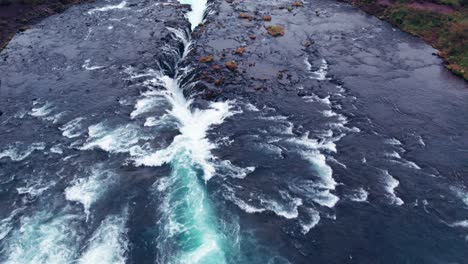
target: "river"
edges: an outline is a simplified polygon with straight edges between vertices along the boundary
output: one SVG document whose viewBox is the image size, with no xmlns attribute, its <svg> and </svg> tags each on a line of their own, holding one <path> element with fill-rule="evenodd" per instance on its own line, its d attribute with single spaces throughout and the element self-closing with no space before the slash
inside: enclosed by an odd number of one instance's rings
<svg viewBox="0 0 468 264">
<path fill-rule="evenodd" d="M 0 54 L 0 263 L 385 263 L 465 263 L 468 258 L 468 131 L 468 88 L 466 82 L 447 71 L 433 49 L 422 41 L 346 4 L 330 0 L 316 0 L 291 8 L 292 1 L 171 1 L 100 0 L 72 7 L 62 14 L 50 17 L 15 37 Z M 265 30 L 270 24 L 284 27 L 284 36 L 272 37 Z M 225 62 L 235 62 L 237 69 L 227 70 Z M 238 18 L 241 13 L 251 15 L 251 19 Z M 271 21 L 263 21 L 263 15 L 271 15 Z"/>
</svg>

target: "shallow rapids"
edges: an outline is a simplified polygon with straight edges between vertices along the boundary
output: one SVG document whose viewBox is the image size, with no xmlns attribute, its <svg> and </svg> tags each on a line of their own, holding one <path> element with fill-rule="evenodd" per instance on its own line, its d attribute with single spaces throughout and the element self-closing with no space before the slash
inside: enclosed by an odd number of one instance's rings
<svg viewBox="0 0 468 264">
<path fill-rule="evenodd" d="M 429 45 L 347 5 L 333 0 L 304 1 L 303 6 L 292 6 L 292 1 L 99 0 L 74 6 L 62 14 L 49 17 L 30 29 L 16 35 L 0 55 L 0 263 L 21 264 L 104 263 L 210 264 L 409 263 L 464 263 L 468 257 L 468 176 L 468 122 L 465 116 L 468 94 L 466 84 L 445 69 Z M 271 25 L 281 25 L 286 33 L 274 38 L 265 29 Z M 235 62 L 236 69 L 225 67 L 227 62 Z"/>
</svg>

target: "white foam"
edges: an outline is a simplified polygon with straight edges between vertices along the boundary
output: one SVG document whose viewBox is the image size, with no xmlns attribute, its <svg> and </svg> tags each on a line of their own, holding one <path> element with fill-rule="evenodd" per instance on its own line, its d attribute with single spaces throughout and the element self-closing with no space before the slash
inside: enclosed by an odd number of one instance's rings
<svg viewBox="0 0 468 264">
<path fill-rule="evenodd" d="M 397 145 L 399 146 L 403 145 L 399 140 L 395 138 L 390 138 L 392 139 L 387 139 L 383 141 L 387 144 L 393 145 Z"/>
<path fill-rule="evenodd" d="M 15 113 L 14 117 L 17 118 L 21 119 L 25 117 L 28 112 L 25 110 L 21 110 L 19 111 L 16 113 Z"/>
<path fill-rule="evenodd" d="M 41 142 L 33 143 L 25 148 L 23 143 L 19 142 L 16 142 L 12 145 L 11 145 L 6 149 L 1 152 L 0 153 L 0 159 L 5 157 L 9 157 L 11 160 L 16 161 L 20 161 L 25 159 L 26 158 L 35 151 L 38 150 L 44 150 L 46 146 L 45 142 Z"/>
<path fill-rule="evenodd" d="M 179 54 L 180 60 L 183 60 L 188 55 L 191 50 L 191 42 L 189 38 L 189 34 L 186 32 L 180 29 L 176 29 L 169 27 L 167 27 L 168 30 L 172 33 L 173 33 L 176 38 L 177 39 L 182 42 L 184 49 L 183 53 L 181 54 Z M 177 49 L 177 53 L 179 52 Z M 172 48 L 173 47 L 169 48 L 172 49 Z"/>
<path fill-rule="evenodd" d="M 323 183 L 319 181 L 305 179 L 291 184 L 290 187 L 291 191 L 300 195 L 320 205 L 325 207 L 332 208 L 336 205 L 339 200 L 337 196 L 330 192 L 335 189 L 333 185 L 333 189 L 324 187 Z"/>
<path fill-rule="evenodd" d="M 88 133 L 89 137 L 85 143 L 80 149 L 82 150 L 101 149 L 108 152 L 113 153 L 125 153 L 131 151 L 131 147 L 135 146 L 141 139 L 148 139 L 148 137 L 141 136 L 139 132 L 139 128 L 137 126 L 130 124 L 120 126 L 114 129 L 110 129 L 102 123 L 98 123 L 100 124 L 93 125 L 88 128 Z"/>
<path fill-rule="evenodd" d="M 206 10 L 208 2 L 207 0 L 180 0 L 178 1 L 182 4 L 189 4 L 191 7 L 191 11 L 188 12 L 186 16 L 189 21 L 191 25 L 191 29 L 194 30 L 199 24 L 203 23 L 204 19 L 205 10 Z"/>
<path fill-rule="evenodd" d="M 252 112 L 256 112 L 260 111 L 256 106 L 250 103 L 249 103 L 245 104 L 246 111 L 247 110 Z"/>
<path fill-rule="evenodd" d="M 336 149 L 334 144 L 330 142 L 318 142 L 317 140 L 308 138 L 308 134 L 304 134 L 301 138 L 292 138 L 288 140 L 302 148 L 303 150 L 299 152 L 304 159 L 308 161 L 312 164 L 315 171 L 320 178 L 322 183 L 322 187 L 333 190 L 337 184 L 336 183 L 332 176 L 333 172 L 332 168 L 326 163 L 326 157 L 318 150 L 324 149 L 336 152 Z"/>
<path fill-rule="evenodd" d="M 315 210 L 310 208 L 306 208 L 307 214 L 307 220 L 300 220 L 300 224 L 302 229 L 301 231 L 303 235 L 305 235 L 313 228 L 318 224 L 321 218 L 319 212 Z"/>
<path fill-rule="evenodd" d="M 77 219 L 75 216 L 58 213 L 53 214 L 49 212 L 40 211 L 31 216 L 26 216 L 21 219 L 20 227 L 16 230 L 12 231 L 7 243 L 5 250 L 2 254 L 6 257 L 3 263 L 8 264 L 41 263 L 54 264 L 70 263 L 74 260 L 79 244 L 79 236 L 75 231 Z"/>
<path fill-rule="evenodd" d="M 128 241 L 126 238 L 127 229 L 125 228 L 126 220 L 126 216 L 110 216 L 102 221 L 100 225 L 89 240 L 87 244 L 87 248 L 77 262 L 79 264 L 90 264 L 94 263 L 107 264 L 126 264 L 126 254 L 128 250 Z"/>
<path fill-rule="evenodd" d="M 327 160 L 329 160 L 345 169 L 347 169 L 347 166 L 343 163 L 339 161 L 333 157 L 327 157 Z"/>
<path fill-rule="evenodd" d="M 23 211 L 24 207 L 21 207 L 14 209 L 10 214 L 9 216 L 1 220 L 0 221 L 0 241 L 1 241 L 7 237 L 13 229 L 13 221 L 14 219 L 18 214 L 19 213 Z"/>
<path fill-rule="evenodd" d="M 385 156 L 398 159 L 402 159 L 401 158 L 400 154 L 394 151 L 390 153 L 385 153 Z"/>
<path fill-rule="evenodd" d="M 391 175 L 390 174 L 387 170 L 381 170 L 382 175 L 384 178 L 384 187 L 387 193 L 387 195 L 391 200 L 393 205 L 394 204 L 400 206 L 404 204 L 404 201 L 395 194 L 395 189 L 399 186 L 400 182 Z"/>
<path fill-rule="evenodd" d="M 68 201 L 78 202 L 82 204 L 87 220 L 89 217 L 90 209 L 94 203 L 102 197 L 117 180 L 117 178 L 115 174 L 109 171 L 97 167 L 91 169 L 90 176 L 85 178 L 79 178 L 73 181 L 71 186 L 67 187 L 65 190 L 65 196 Z"/>
<path fill-rule="evenodd" d="M 266 210 L 265 208 L 261 208 L 253 206 L 234 196 L 230 198 L 231 201 L 235 203 L 238 207 L 247 213 L 251 214 L 265 212 Z"/>
<path fill-rule="evenodd" d="M 260 198 L 260 204 L 264 206 L 265 209 L 273 212 L 277 215 L 283 217 L 287 219 L 292 219 L 297 218 L 299 214 L 298 207 L 303 204 L 302 199 L 298 198 L 294 198 L 288 193 L 284 191 L 279 191 L 282 199 L 280 202 L 272 199 Z"/>
<path fill-rule="evenodd" d="M 51 103 L 47 102 L 42 106 L 40 107 L 34 107 L 29 113 L 29 115 L 36 117 L 44 117 L 48 115 L 54 110 L 54 106 Z"/>
<path fill-rule="evenodd" d="M 54 115 L 48 116 L 47 116 L 43 118 L 44 120 L 49 121 L 55 124 L 60 121 L 60 119 L 67 113 L 65 112 L 60 112 Z"/>
<path fill-rule="evenodd" d="M 302 182 L 298 185 L 296 190 L 307 196 L 310 196 L 313 201 L 323 206 L 333 208 L 340 199 L 330 192 L 336 188 L 337 184 L 333 177 L 333 171 L 326 161 L 326 156 L 319 151 L 322 150 L 326 150 L 336 152 L 336 145 L 331 141 L 324 140 L 321 143 L 314 139 L 310 139 L 307 132 L 306 134 L 299 138 L 291 138 L 287 140 L 301 149 L 295 151 L 301 155 L 303 159 L 310 163 L 317 179 L 313 181 L 309 181 L 307 180 Z"/>
<path fill-rule="evenodd" d="M 458 221 L 451 224 L 452 227 L 457 227 L 468 228 L 468 220 L 461 220 L 463 221 Z"/>
<path fill-rule="evenodd" d="M 366 202 L 368 198 L 369 193 L 365 189 L 361 187 L 362 188 L 357 189 L 353 195 L 349 196 L 349 199 L 356 202 Z"/>
<path fill-rule="evenodd" d="M 403 165 L 410 168 L 418 170 L 421 170 L 421 167 L 419 166 L 414 162 L 406 160 L 402 160 Z"/>
<path fill-rule="evenodd" d="M 82 66 L 83 69 L 90 71 L 92 71 L 104 68 L 104 66 L 92 66 L 90 65 L 91 61 L 90 59 L 87 59 Z M 110 28 L 108 29 L 113 29 L 111 28 Z"/>
<path fill-rule="evenodd" d="M 217 171 L 224 176 L 227 176 L 233 178 L 244 179 L 248 174 L 252 173 L 255 169 L 255 167 L 248 167 L 244 168 L 236 166 L 233 164 L 228 160 L 226 160 L 216 163 Z"/>
<path fill-rule="evenodd" d="M 88 14 L 93 14 L 97 12 L 104 12 L 112 10 L 126 9 L 127 1 L 122 1 L 122 2 L 116 5 L 107 5 L 99 8 L 95 8 L 88 11 Z"/>
<path fill-rule="evenodd" d="M 81 135 L 83 131 L 81 131 L 81 123 L 84 119 L 83 117 L 79 117 L 70 121 L 64 125 L 58 128 L 62 131 L 62 135 L 69 138 L 73 138 L 77 137 Z"/>
<path fill-rule="evenodd" d="M 312 73 L 312 76 L 309 78 L 315 79 L 321 81 L 325 80 L 329 80 L 330 79 L 326 77 L 328 73 L 328 64 L 326 60 L 322 58 L 321 63 L 321 64 L 318 70 L 310 72 Z M 311 66 L 307 58 L 306 60 L 306 65 L 309 71 L 311 71 Z"/>
<path fill-rule="evenodd" d="M 172 109 L 168 112 L 178 123 L 180 134 L 176 136 L 170 146 L 165 149 L 156 152 L 145 156 L 135 158 L 136 165 L 157 166 L 170 162 L 175 154 L 181 151 L 188 151 L 193 162 L 201 167 L 204 173 L 204 179 L 208 180 L 214 175 L 215 169 L 210 161 L 212 158 L 211 150 L 216 146 L 207 139 L 206 135 L 208 131 L 213 125 L 220 124 L 228 117 L 232 115 L 230 102 L 212 102 L 208 109 L 191 109 L 192 101 L 185 98 L 182 90 L 179 85 L 178 80 L 157 74 L 156 79 L 166 90 L 165 96 L 167 101 L 171 104 Z"/>
<path fill-rule="evenodd" d="M 468 191 L 466 189 L 458 187 L 452 187 L 450 188 L 459 199 L 461 199 L 463 203 L 467 206 L 468 206 Z"/>
<path fill-rule="evenodd" d="M 52 153 L 59 154 L 63 154 L 63 150 L 59 144 L 58 144 L 56 145 L 55 145 L 50 148 L 50 152 Z"/>
<path fill-rule="evenodd" d="M 56 184 L 56 182 L 54 181 L 49 181 L 45 183 L 41 181 L 37 182 L 28 182 L 25 187 L 20 187 L 16 188 L 18 194 L 22 195 L 27 194 L 30 196 L 34 197 L 39 196 L 47 190 Z"/>
<path fill-rule="evenodd" d="M 164 97 L 160 97 L 159 93 L 156 94 L 152 93 L 146 93 L 144 98 L 138 100 L 134 107 L 134 111 L 129 116 L 133 119 L 142 114 L 150 112 L 152 110 L 163 103 Z"/>
<path fill-rule="evenodd" d="M 426 145 L 422 137 L 418 135 L 417 137 L 418 139 L 418 143 L 423 147 L 427 146 Z"/>
<path fill-rule="evenodd" d="M 302 97 L 304 98 L 306 102 L 319 102 L 326 105 L 331 105 L 330 96 L 327 96 L 323 98 L 321 98 L 318 96 L 314 94 L 310 96 L 306 96 Z"/>
<path fill-rule="evenodd" d="M 282 191 L 279 192 L 282 199 L 278 200 L 270 198 L 264 196 L 259 194 L 257 198 L 256 198 L 258 205 L 253 205 L 237 197 L 231 188 L 224 196 L 235 204 L 241 209 L 247 213 L 260 213 L 270 211 L 274 213 L 278 216 L 283 217 L 287 219 L 294 219 L 299 216 L 298 207 L 303 204 L 302 199 L 298 198 L 294 198 L 289 195 L 289 193 Z"/>
</svg>

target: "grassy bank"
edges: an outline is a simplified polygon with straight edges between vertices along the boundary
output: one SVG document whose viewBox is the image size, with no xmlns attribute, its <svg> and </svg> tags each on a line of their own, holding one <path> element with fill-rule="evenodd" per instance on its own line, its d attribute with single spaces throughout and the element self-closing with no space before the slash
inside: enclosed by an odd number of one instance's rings
<svg viewBox="0 0 468 264">
<path fill-rule="evenodd" d="M 446 62 L 446 67 L 456 74 L 461 76 L 468 81 L 468 17 L 467 0 L 440 0 L 432 2 L 424 1 L 416 2 L 403 0 L 393 1 L 371 0 L 350 0 L 352 4 L 359 7 L 365 11 L 393 24 L 405 31 L 420 37 L 432 45 L 440 51 L 439 54 Z"/>
</svg>

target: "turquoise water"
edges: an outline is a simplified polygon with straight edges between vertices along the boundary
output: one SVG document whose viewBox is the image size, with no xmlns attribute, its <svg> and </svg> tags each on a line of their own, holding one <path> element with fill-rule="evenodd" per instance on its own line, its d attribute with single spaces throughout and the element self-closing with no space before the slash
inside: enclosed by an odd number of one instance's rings
<svg viewBox="0 0 468 264">
<path fill-rule="evenodd" d="M 164 216 L 163 235 L 167 249 L 175 253 L 165 259 L 170 263 L 215 263 L 219 264 L 226 263 L 224 249 L 225 238 L 219 230 L 215 214 L 206 191 L 204 182 L 201 180 L 197 166 L 192 160 L 190 151 L 183 149 L 176 154 L 171 162 L 172 172 L 169 178 L 160 183 L 160 190 L 166 193 L 163 208 Z"/>
</svg>

